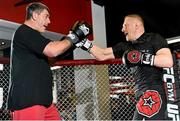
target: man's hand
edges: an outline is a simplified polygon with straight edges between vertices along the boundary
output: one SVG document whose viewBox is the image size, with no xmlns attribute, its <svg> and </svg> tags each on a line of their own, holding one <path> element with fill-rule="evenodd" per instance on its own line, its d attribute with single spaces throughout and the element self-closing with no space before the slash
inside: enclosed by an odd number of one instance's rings
<svg viewBox="0 0 180 121">
<path fill-rule="evenodd" d="M 72 44 L 73 45 L 74 45 L 80 42 L 84 39 L 89 35 L 92 34 L 92 28 L 87 22 L 81 21 L 76 21 L 72 28 L 71 28 L 70 32 L 66 37 L 66 39 L 70 41 Z"/>
<path fill-rule="evenodd" d="M 124 64 L 129 67 L 131 67 L 139 65 L 148 65 L 153 66 L 154 64 L 154 58 L 155 56 L 149 53 L 139 52 L 141 51 L 135 50 L 128 50 L 126 51 L 125 51 L 122 58 L 123 64 Z"/>
</svg>

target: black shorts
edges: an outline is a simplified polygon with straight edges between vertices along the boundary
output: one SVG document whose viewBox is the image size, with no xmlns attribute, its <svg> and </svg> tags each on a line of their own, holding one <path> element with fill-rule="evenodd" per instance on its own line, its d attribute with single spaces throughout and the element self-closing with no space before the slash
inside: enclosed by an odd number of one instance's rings
<svg viewBox="0 0 180 121">
<path fill-rule="evenodd" d="M 135 97 L 137 101 L 136 108 L 134 115 L 133 120 L 143 120 L 141 119 L 150 120 L 165 120 L 166 118 L 166 103 L 167 105 L 166 95 L 164 90 L 163 85 L 151 85 L 151 87 L 147 87 L 137 91 L 136 90 Z"/>
</svg>

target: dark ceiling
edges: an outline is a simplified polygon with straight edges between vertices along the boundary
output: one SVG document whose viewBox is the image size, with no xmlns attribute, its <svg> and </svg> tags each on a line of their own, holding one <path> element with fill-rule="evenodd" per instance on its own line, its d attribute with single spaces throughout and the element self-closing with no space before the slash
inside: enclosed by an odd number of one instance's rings
<svg viewBox="0 0 180 121">
<path fill-rule="evenodd" d="M 174 37 L 176 36 L 180 36 L 180 13 L 179 15 L 180 9 L 180 0 L 94 0 L 95 3 L 101 6 L 104 6 L 105 10 L 106 21 L 107 41 L 108 46 L 111 46 L 118 42 L 125 39 L 123 33 L 122 35 L 121 29 L 124 17 L 126 15 L 129 13 L 136 13 L 141 15 L 144 19 L 146 32 L 157 32 L 159 33 L 166 38 Z"/>
</svg>

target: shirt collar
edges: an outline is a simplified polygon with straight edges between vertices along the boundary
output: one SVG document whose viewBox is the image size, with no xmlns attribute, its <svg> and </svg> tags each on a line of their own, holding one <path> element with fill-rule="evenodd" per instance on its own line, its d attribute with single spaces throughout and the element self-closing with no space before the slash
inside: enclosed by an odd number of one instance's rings
<svg viewBox="0 0 180 121">
<path fill-rule="evenodd" d="M 143 43 L 145 39 L 146 35 L 145 37 L 146 33 L 143 33 L 139 38 L 134 41 L 132 41 L 133 44 L 138 43 Z"/>
</svg>

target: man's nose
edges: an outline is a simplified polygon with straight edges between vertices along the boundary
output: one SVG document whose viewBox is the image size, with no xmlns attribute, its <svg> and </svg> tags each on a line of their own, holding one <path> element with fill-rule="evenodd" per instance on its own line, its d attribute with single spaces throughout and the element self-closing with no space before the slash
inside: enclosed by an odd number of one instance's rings
<svg viewBox="0 0 180 121">
<path fill-rule="evenodd" d="M 124 32 L 124 27 L 122 27 L 121 31 Z"/>
</svg>

